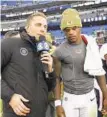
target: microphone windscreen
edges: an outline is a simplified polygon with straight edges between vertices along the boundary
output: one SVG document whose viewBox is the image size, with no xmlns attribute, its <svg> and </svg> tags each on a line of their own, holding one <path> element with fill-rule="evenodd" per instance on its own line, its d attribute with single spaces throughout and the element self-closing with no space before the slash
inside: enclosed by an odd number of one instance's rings
<svg viewBox="0 0 107 117">
<path fill-rule="evenodd" d="M 37 52 L 48 51 L 49 51 L 50 48 L 49 47 L 48 42 L 47 44 L 45 36 L 41 36 L 40 35 L 39 40 L 37 43 Z"/>
</svg>

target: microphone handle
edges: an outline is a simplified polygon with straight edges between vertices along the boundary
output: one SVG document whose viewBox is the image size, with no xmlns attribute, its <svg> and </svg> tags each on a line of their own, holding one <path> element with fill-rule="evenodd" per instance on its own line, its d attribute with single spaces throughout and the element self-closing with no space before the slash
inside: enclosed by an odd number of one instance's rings
<svg viewBox="0 0 107 117">
<path fill-rule="evenodd" d="M 44 63 L 42 63 L 43 69 L 44 74 L 45 72 L 45 77 L 48 78 L 49 78 L 48 71 L 48 65 Z M 47 51 L 42 51 L 41 54 L 49 53 Z"/>
<path fill-rule="evenodd" d="M 43 64 L 43 72 L 45 73 L 45 77 L 48 78 L 49 78 L 48 71 L 48 65 L 43 63 L 42 66 Z"/>
</svg>

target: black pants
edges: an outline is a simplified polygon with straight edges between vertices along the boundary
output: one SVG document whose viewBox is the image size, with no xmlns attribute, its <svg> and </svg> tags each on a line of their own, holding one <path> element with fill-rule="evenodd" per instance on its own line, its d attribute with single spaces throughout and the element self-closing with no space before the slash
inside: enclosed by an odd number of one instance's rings
<svg viewBox="0 0 107 117">
<path fill-rule="evenodd" d="M 100 104 L 100 97 L 99 90 L 97 89 L 95 89 L 97 101 L 98 108 Z M 98 117 L 103 117 L 102 113 L 99 111 L 98 112 Z"/>
<path fill-rule="evenodd" d="M 17 115 L 10 113 L 5 113 L 4 112 L 3 117 L 19 117 Z"/>
<path fill-rule="evenodd" d="M 98 117 L 103 117 L 102 113 L 99 111 L 98 112 Z"/>
<path fill-rule="evenodd" d="M 4 112 L 3 117 L 34 117 L 32 116 L 19 116 L 15 114 L 11 113 L 5 113 Z"/>
<path fill-rule="evenodd" d="M 55 108 L 54 101 L 50 101 L 48 105 L 48 107 L 46 113 L 46 117 L 55 117 Z"/>
</svg>

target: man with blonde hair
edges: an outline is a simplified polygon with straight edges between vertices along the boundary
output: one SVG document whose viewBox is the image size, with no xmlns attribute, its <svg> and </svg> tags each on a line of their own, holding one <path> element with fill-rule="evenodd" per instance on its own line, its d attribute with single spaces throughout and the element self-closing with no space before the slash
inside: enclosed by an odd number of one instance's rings
<svg viewBox="0 0 107 117">
<path fill-rule="evenodd" d="M 37 47 L 37 43 L 40 36 L 45 36 L 47 32 L 47 21 L 46 17 L 43 13 L 39 12 L 33 14 L 28 17 L 25 29 L 21 30 L 19 38 L 11 38 L 2 40 L 1 45 L 1 93 L 1 97 L 3 101 L 3 116 L 6 117 L 18 117 L 22 116 L 31 117 L 45 117 L 45 113 L 47 108 L 48 102 L 48 91 L 55 87 L 55 74 L 53 68 L 53 59 L 49 53 L 43 54 L 42 53 L 41 60 L 39 55 L 38 57 Z M 47 64 L 48 68 L 47 67 L 48 71 L 49 78 L 45 78 L 45 73 L 43 72 L 42 63 Z"/>
</svg>

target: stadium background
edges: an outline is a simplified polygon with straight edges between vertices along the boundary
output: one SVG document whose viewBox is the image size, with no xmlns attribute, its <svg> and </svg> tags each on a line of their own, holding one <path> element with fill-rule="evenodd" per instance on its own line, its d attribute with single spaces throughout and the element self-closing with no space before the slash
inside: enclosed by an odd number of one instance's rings
<svg viewBox="0 0 107 117">
<path fill-rule="evenodd" d="M 31 1 L 25 0 L 14 0 L 16 1 L 10 0 L 1 0 L 1 29 L 0 27 L 1 35 L 0 34 L 2 40 L 3 39 L 6 32 L 10 30 L 21 30 L 19 29 L 25 26 L 25 22 L 28 16 L 33 13 L 39 11 L 43 12 L 47 15 L 48 19 L 48 30 L 54 37 L 54 42 L 55 42 L 57 46 L 62 43 L 65 39 L 65 35 L 64 34 L 60 29 L 60 21 L 61 13 L 67 8 L 74 8 L 78 10 L 80 14 L 80 16 L 82 20 L 83 26 L 82 33 L 89 35 L 91 35 L 94 37 L 96 37 L 96 40 L 99 46 L 100 47 L 103 43 L 107 43 L 107 0 L 94 0 L 96 1 L 90 0 L 85 1 L 83 0 L 79 1 L 73 0 L 68 1 L 52 0 L 46 0 L 48 1 L 40 0 L 29 0 Z"/>
<path fill-rule="evenodd" d="M 7 31 L 12 30 L 18 30 L 25 25 L 26 18 L 32 13 L 35 12 L 39 11 L 43 12 L 47 15 L 48 19 L 48 31 L 54 35 L 56 44 L 58 45 L 64 41 L 65 37 L 62 31 L 60 31 L 60 26 L 59 28 L 60 21 L 60 17 L 62 12 L 67 8 L 74 8 L 78 10 L 82 19 L 83 26 L 82 33 L 83 33 L 97 37 L 97 41 L 99 45 L 101 45 L 106 42 L 107 42 L 107 0 L 99 0 L 91 1 L 93 0 L 81 1 L 76 1 L 72 0 L 68 1 L 63 1 L 57 0 L 57 3 L 56 0 L 46 0 L 48 1 L 40 0 L 29 0 L 31 1 L 25 0 L 19 0 L 13 1 L 1 0 L 1 39 Z"/>
</svg>

